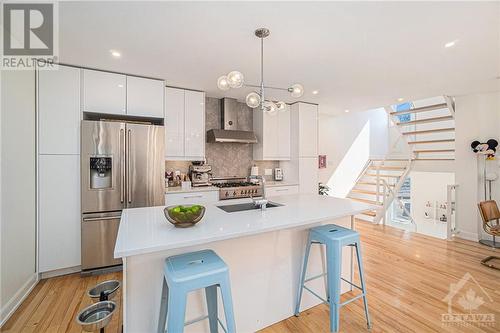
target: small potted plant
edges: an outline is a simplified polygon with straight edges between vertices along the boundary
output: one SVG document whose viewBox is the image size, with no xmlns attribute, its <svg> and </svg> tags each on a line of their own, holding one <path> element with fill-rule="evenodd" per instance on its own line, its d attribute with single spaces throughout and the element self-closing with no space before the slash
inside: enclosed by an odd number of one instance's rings
<svg viewBox="0 0 500 333">
<path fill-rule="evenodd" d="M 320 182 L 319 182 L 318 186 L 319 190 L 319 195 L 328 195 L 328 193 L 330 189 L 330 187 L 325 184 L 324 184 Z"/>
</svg>

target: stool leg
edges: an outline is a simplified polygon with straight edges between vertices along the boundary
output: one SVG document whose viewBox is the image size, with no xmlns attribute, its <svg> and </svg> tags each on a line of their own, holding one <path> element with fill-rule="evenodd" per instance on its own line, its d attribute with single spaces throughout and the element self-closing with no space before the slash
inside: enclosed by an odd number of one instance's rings
<svg viewBox="0 0 500 333">
<path fill-rule="evenodd" d="M 299 316 L 300 310 L 300 306 L 303 289 L 306 274 L 309 255 L 310 253 L 311 241 L 311 237 L 310 232 L 307 239 L 306 249 L 305 252 L 303 265 L 299 283 L 299 289 L 298 291 L 296 304 L 295 311 L 295 316 Z"/>
<path fill-rule="evenodd" d="M 169 290 L 168 297 L 167 327 L 167 333 L 179 333 L 183 332 L 184 328 L 186 307 L 186 299 L 187 293 L 182 290 L 175 290 L 180 288 L 178 288 L 174 288 L 171 290 Z"/>
<path fill-rule="evenodd" d="M 327 245 L 327 263 L 328 285 L 329 298 L 330 312 L 330 332 L 338 332 L 339 327 L 340 301 L 341 274 L 342 258 L 342 249 L 340 244 L 331 245 Z"/>
<path fill-rule="evenodd" d="M 226 322 L 227 333 L 235 333 L 236 329 L 232 299 L 229 277 L 230 276 L 226 276 L 223 280 L 220 285 L 223 303 Z"/>
<path fill-rule="evenodd" d="M 210 330 L 210 333 L 217 333 L 218 331 L 218 321 L 217 298 L 217 285 L 214 285 L 209 287 L 205 288 L 206 297 L 208 313 Z"/>
<path fill-rule="evenodd" d="M 159 316 L 158 327 L 158 333 L 165 333 L 165 327 L 168 308 L 168 286 L 164 277 L 163 279 L 162 294 L 161 299 Z"/>
<path fill-rule="evenodd" d="M 355 243 L 357 258 L 361 284 L 363 296 L 365 314 L 367 322 L 367 327 L 371 329 L 371 323 L 368 308 L 368 304 L 367 300 L 365 283 L 364 276 L 362 260 L 360 245 L 359 243 Z"/>
</svg>

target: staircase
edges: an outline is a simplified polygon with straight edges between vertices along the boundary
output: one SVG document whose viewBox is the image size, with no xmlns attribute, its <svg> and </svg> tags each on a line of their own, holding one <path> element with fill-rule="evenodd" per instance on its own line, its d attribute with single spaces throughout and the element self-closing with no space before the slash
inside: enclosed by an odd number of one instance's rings
<svg viewBox="0 0 500 333">
<path fill-rule="evenodd" d="M 399 192 L 406 178 L 416 161 L 449 161 L 455 159 L 455 125 L 454 120 L 455 112 L 453 100 L 447 96 L 419 101 L 384 108 L 398 132 L 398 139 L 384 159 L 370 159 L 367 163 L 347 197 L 353 200 L 372 204 L 380 208 L 365 213 L 358 218 L 379 224 L 386 217 L 386 213 L 392 203 L 396 200 L 416 229 L 416 223 L 399 198 Z M 404 140 L 405 151 L 404 156 L 394 151 L 396 144 L 400 139 Z"/>
</svg>

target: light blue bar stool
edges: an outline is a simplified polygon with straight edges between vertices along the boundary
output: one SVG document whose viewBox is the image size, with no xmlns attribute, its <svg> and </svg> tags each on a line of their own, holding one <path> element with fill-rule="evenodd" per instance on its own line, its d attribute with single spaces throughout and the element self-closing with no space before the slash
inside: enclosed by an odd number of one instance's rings
<svg viewBox="0 0 500 333">
<path fill-rule="evenodd" d="M 211 249 L 168 257 L 164 262 L 164 274 L 158 332 L 165 333 L 165 324 L 167 333 L 182 333 L 185 326 L 209 318 L 210 333 L 218 333 L 218 323 L 226 333 L 232 333 L 236 332 L 228 267 L 220 257 Z M 186 302 L 188 293 L 201 288 L 205 289 L 208 313 L 206 316 L 185 322 Z M 221 291 L 226 322 L 226 328 L 218 317 L 217 302 L 217 286 Z"/>
<path fill-rule="evenodd" d="M 364 307 L 367 323 L 367 327 L 371 329 L 370 315 L 369 317 L 368 307 L 361 254 L 359 233 L 354 230 L 331 224 L 317 227 L 310 229 L 307 243 L 297 299 L 295 311 L 295 316 L 299 315 L 302 292 L 304 288 L 330 306 L 330 331 L 337 332 L 339 328 L 339 313 L 340 307 L 362 297 L 364 302 Z M 325 274 L 321 274 L 310 278 L 305 278 L 310 250 L 312 244 L 321 244 L 326 245 L 327 275 L 326 291 L 328 299 L 326 300 L 305 285 L 306 282 L 325 276 Z M 342 246 L 354 246 L 356 250 L 357 259 L 359 270 L 361 286 L 357 286 L 341 277 L 342 255 Z M 361 291 L 360 294 L 340 304 L 341 279 Z"/>
</svg>

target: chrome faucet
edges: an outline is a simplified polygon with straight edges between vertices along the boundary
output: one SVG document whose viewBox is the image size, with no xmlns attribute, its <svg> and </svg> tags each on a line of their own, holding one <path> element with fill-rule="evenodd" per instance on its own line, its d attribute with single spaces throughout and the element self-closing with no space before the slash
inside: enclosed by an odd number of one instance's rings
<svg viewBox="0 0 500 333">
<path fill-rule="evenodd" d="M 263 176 L 256 176 L 256 178 L 261 180 L 262 188 L 262 197 L 259 199 L 254 199 L 252 196 L 251 198 L 254 204 L 255 205 L 261 208 L 261 210 L 266 210 L 268 202 L 268 201 L 266 198 L 266 185 L 265 177 Z"/>
</svg>

